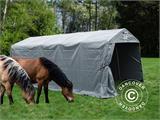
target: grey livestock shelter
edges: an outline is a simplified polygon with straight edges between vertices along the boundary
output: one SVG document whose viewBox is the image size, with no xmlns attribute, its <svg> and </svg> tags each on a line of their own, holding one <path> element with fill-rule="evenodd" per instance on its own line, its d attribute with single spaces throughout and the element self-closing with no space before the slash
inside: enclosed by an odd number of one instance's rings
<svg viewBox="0 0 160 120">
<path fill-rule="evenodd" d="M 67 76 L 73 83 L 74 87 L 74 92 L 76 93 L 104 98 L 113 97 L 117 95 L 115 87 L 115 82 L 119 80 L 132 79 L 143 80 L 143 75 L 142 70 L 140 53 L 139 42 L 136 37 L 135 37 L 126 29 L 114 29 L 112 30 L 104 30 L 88 32 L 82 32 L 66 34 L 53 35 L 47 36 L 31 37 L 12 45 L 11 50 L 11 56 L 15 56 L 29 58 L 41 57 L 42 56 L 48 58 L 59 66 Z M 57 90 L 59 88 L 53 81 L 50 85 L 50 89 Z"/>
</svg>

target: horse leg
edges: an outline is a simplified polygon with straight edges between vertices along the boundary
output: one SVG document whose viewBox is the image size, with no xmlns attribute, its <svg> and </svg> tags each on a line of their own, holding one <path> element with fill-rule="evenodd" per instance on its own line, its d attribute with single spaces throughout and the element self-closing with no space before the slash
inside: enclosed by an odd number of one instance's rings
<svg viewBox="0 0 160 120">
<path fill-rule="evenodd" d="M 6 92 L 9 99 L 9 103 L 10 105 L 14 103 L 13 101 L 12 94 L 12 84 L 8 82 L 6 82 L 4 86 L 5 86 Z"/>
<path fill-rule="evenodd" d="M 48 92 L 48 87 L 49 81 L 44 81 L 43 83 L 45 96 L 45 102 L 48 103 L 49 103 Z"/>
<path fill-rule="evenodd" d="M 14 83 L 12 83 L 11 86 L 11 92 L 13 89 Z"/>
<path fill-rule="evenodd" d="M 1 84 L 0 85 L 0 104 L 3 104 L 3 98 L 5 90 L 4 86 Z"/>
<path fill-rule="evenodd" d="M 37 105 L 39 102 L 39 98 L 41 94 L 42 86 L 42 82 L 40 81 L 38 81 L 38 86 L 37 97 L 36 101 Z"/>
</svg>

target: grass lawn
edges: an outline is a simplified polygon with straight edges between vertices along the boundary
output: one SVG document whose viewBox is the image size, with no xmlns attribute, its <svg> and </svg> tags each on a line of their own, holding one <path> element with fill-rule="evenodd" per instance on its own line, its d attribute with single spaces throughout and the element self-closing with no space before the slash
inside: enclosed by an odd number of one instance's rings
<svg viewBox="0 0 160 120">
<path fill-rule="evenodd" d="M 160 71 L 159 73 L 160 65 L 160 59 L 156 58 L 143 58 L 142 60 L 143 64 L 144 80 L 149 93 L 149 97 L 148 102 L 144 109 L 138 112 L 133 113 L 129 113 L 122 111 L 116 103 L 115 98 L 105 99 L 99 99 L 94 97 L 75 95 L 75 101 L 74 103 L 70 103 L 66 102 L 64 98 L 61 94 L 60 92 L 49 91 L 50 104 L 45 104 L 44 101 L 44 94 L 42 94 L 39 105 L 27 105 L 23 100 L 21 95 L 21 91 L 18 87 L 14 87 L 13 95 L 14 101 L 14 105 L 10 106 L 8 103 L 8 99 L 6 95 L 4 98 L 4 103 L 0 108 L 0 120 L 36 120 L 59 119 L 63 119 L 86 120 L 90 120 L 94 119 L 101 120 L 142 120 L 142 119 L 147 120 L 159 120 L 160 113 L 159 98 L 159 85 Z"/>
</svg>

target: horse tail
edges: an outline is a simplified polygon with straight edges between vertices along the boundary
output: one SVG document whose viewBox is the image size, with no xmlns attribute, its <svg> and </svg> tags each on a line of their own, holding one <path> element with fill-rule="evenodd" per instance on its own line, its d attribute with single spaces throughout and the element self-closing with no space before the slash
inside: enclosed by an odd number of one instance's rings
<svg viewBox="0 0 160 120">
<path fill-rule="evenodd" d="M 4 70 L 7 70 L 7 73 L 9 78 L 9 82 L 12 83 L 16 82 L 16 83 L 20 85 L 20 86 L 23 90 L 27 91 L 31 88 L 33 87 L 31 82 L 30 79 L 30 78 L 26 72 L 20 65 L 20 64 L 16 62 L 13 58 L 5 56 L 6 55 L 0 55 L 0 60 L 3 61 L 3 65 L 2 66 Z"/>
</svg>

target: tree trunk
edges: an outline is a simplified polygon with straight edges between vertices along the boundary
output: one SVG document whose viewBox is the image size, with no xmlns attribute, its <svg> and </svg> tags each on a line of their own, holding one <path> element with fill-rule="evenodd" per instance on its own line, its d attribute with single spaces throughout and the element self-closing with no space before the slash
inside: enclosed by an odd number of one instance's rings
<svg viewBox="0 0 160 120">
<path fill-rule="evenodd" d="M 7 11 L 8 5 L 9 0 L 6 0 L 5 3 L 4 11 L 3 11 L 2 24 L 3 24 L 5 20 Z"/>
<path fill-rule="evenodd" d="M 108 29 L 110 29 L 110 27 L 112 16 L 112 12 L 109 12 L 110 14 L 108 23 L 107 28 Z"/>
<path fill-rule="evenodd" d="M 95 7 L 95 30 L 97 30 L 97 8 L 98 10 L 97 5 L 97 0 L 96 0 Z"/>
<path fill-rule="evenodd" d="M 89 3 L 89 30 L 87 31 L 91 31 L 91 3 Z"/>
<path fill-rule="evenodd" d="M 65 33 L 65 13 L 63 9 L 62 11 L 62 25 L 63 33 Z"/>
</svg>

